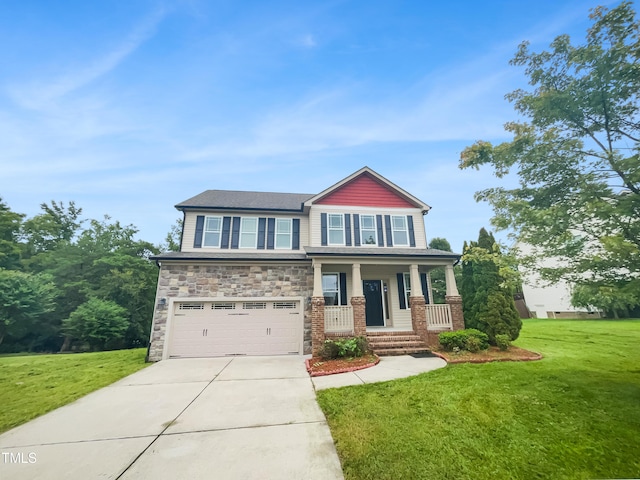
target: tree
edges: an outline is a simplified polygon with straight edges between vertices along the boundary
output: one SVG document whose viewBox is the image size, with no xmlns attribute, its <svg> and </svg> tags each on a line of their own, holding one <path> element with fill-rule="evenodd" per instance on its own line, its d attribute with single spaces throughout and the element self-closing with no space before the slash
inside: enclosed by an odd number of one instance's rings
<svg viewBox="0 0 640 480">
<path fill-rule="evenodd" d="M 176 252 L 180 251 L 181 246 L 183 223 L 183 219 L 179 218 L 171 227 L 165 238 L 164 242 L 158 247 L 161 252 Z"/>
<path fill-rule="evenodd" d="M 116 303 L 112 301 L 95 298 L 90 298 L 71 313 L 69 317 L 63 321 L 63 329 L 64 333 L 75 339 L 85 342 L 93 349 L 118 348 L 122 346 L 124 335 L 128 328 L 127 311 Z"/>
<path fill-rule="evenodd" d="M 46 251 L 51 251 L 58 247 L 62 242 L 70 242 L 77 233 L 84 220 L 78 220 L 83 210 L 77 207 L 73 201 L 69 202 L 69 206 L 65 207 L 64 202 L 51 201 L 51 206 L 43 202 L 40 206 L 44 213 L 35 216 L 25 221 L 22 228 L 22 232 L 27 241 L 28 256 L 32 256 L 38 253 Z"/>
<path fill-rule="evenodd" d="M 432 303 L 445 303 L 446 289 L 446 281 L 444 268 L 437 268 L 430 271 L 431 288 L 433 296 Z M 452 252 L 450 244 L 445 238 L 435 237 L 429 242 L 429 248 L 448 252 Z"/>
<path fill-rule="evenodd" d="M 7 335 L 19 339 L 32 332 L 42 328 L 42 324 L 47 322 L 47 314 L 53 310 L 54 286 L 50 279 L 43 275 L 32 275 L 24 272 L 0 269 L 0 345 Z"/>
<path fill-rule="evenodd" d="M 533 246 L 533 254 L 523 259 L 525 264 L 534 264 L 537 258 L 556 258 L 557 266 L 538 270 L 543 280 L 556 281 L 561 278 L 578 285 L 619 287 L 626 284 L 640 291 L 640 91 L 640 27 L 630 2 L 624 2 L 611 10 L 601 7 L 593 9 L 590 17 L 593 22 L 587 33 L 586 44 L 574 46 L 567 35 L 558 36 L 551 44 L 551 51 L 532 53 L 527 42 L 521 44 L 511 64 L 524 67 L 533 91 L 517 90 L 507 95 L 518 113 L 530 121 L 506 123 L 505 129 L 513 135 L 513 140 L 495 146 L 480 140 L 461 153 L 460 168 L 477 168 L 489 164 L 500 179 L 515 169 L 519 178 L 519 186 L 513 189 L 493 188 L 476 193 L 476 200 L 489 202 L 494 209 L 493 225 L 500 229 L 512 229 L 517 240 Z"/>
<path fill-rule="evenodd" d="M 572 294 L 572 304 L 579 307 L 599 309 L 611 314 L 617 319 L 621 315 L 628 316 L 630 309 L 640 305 L 640 291 L 631 283 L 628 282 L 617 286 L 592 284 L 583 284 L 575 287 Z"/>
<path fill-rule="evenodd" d="M 13 212 L 11 210 L 0 197 L 0 268 L 15 269 L 20 267 L 20 257 L 21 247 L 18 241 L 18 237 L 24 215 Z"/>
<path fill-rule="evenodd" d="M 512 341 L 518 338 L 522 323 L 513 299 L 513 287 L 517 280 L 517 275 L 510 258 L 502 254 L 492 234 L 482 228 L 477 242 L 465 243 L 462 259 L 462 273 L 460 289 L 463 301 L 463 309 L 466 327 L 478 329 L 488 335 L 491 343 L 495 345 L 495 336 L 499 334 L 508 334 Z"/>
</svg>

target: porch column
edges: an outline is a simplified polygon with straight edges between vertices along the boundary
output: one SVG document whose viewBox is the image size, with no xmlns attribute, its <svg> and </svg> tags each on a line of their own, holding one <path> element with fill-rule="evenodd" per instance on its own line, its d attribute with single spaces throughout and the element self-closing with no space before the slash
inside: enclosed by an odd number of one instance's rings
<svg viewBox="0 0 640 480">
<path fill-rule="evenodd" d="M 366 336 L 366 303 L 364 298 L 360 264 L 354 263 L 352 266 L 352 291 L 351 302 L 353 314 L 354 332 L 355 336 Z"/>
<path fill-rule="evenodd" d="M 312 356 L 317 356 L 322 348 L 325 340 L 325 326 L 324 309 L 325 303 L 322 285 L 322 264 L 314 261 L 313 265 L 314 277 L 314 284 L 311 302 L 312 307 L 311 318 Z"/>
<path fill-rule="evenodd" d="M 410 267 L 411 291 L 411 296 L 422 296 L 425 294 L 422 290 L 422 284 L 417 264 L 411 264 Z"/>
<path fill-rule="evenodd" d="M 426 304 L 422 288 L 422 286 L 417 264 L 412 264 L 410 267 L 411 289 L 411 294 L 409 300 L 411 312 L 412 327 L 416 335 L 419 335 L 423 342 L 428 343 L 428 336 L 426 314 Z"/>
<path fill-rule="evenodd" d="M 445 266 L 446 296 L 459 296 L 459 294 L 456 283 L 453 267 L 454 266 L 450 264 Z"/>
<path fill-rule="evenodd" d="M 458 291 L 454 275 L 453 264 L 448 264 L 445 268 L 446 294 L 445 299 L 446 303 L 450 305 L 452 320 L 452 326 L 453 330 L 461 330 L 465 328 L 462 304 L 462 299 Z"/>
</svg>

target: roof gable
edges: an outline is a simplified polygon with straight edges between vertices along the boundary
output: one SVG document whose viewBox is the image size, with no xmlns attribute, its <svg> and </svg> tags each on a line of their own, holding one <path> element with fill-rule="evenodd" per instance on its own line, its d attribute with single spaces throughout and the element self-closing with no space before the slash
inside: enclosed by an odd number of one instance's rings
<svg viewBox="0 0 640 480">
<path fill-rule="evenodd" d="M 420 208 L 425 211 L 430 210 L 429 206 L 367 167 L 358 171 L 307 201 L 306 205 L 314 204 L 329 205 L 339 205 L 373 207 L 414 208 Z"/>
</svg>

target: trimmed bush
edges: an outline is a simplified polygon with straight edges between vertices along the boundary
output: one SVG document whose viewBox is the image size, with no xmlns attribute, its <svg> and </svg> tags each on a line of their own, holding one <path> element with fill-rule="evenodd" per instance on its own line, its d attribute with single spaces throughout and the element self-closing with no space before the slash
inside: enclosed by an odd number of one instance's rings
<svg viewBox="0 0 640 480">
<path fill-rule="evenodd" d="M 324 343 L 320 355 L 323 359 L 330 359 L 350 357 L 359 357 L 364 355 L 368 350 L 368 345 L 366 337 L 360 336 L 362 337 L 353 337 L 333 340 L 327 339 Z"/>
<path fill-rule="evenodd" d="M 505 334 L 498 334 L 495 336 L 496 344 L 500 350 L 505 351 L 511 346 L 511 340 L 509 335 Z"/>
<path fill-rule="evenodd" d="M 488 335 L 476 329 L 466 329 L 450 332 L 443 332 L 439 334 L 439 341 L 445 350 L 452 351 L 455 347 L 461 350 L 476 351 L 487 349 L 489 345 L 488 341 L 489 339 Z M 472 337 L 474 339 L 469 345 L 469 341 Z"/>
</svg>

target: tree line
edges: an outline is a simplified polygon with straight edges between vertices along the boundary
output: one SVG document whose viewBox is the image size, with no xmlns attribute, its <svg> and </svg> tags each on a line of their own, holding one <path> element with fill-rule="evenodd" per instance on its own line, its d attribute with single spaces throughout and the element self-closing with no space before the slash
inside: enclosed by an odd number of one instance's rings
<svg viewBox="0 0 640 480">
<path fill-rule="evenodd" d="M 81 218 L 82 210 L 73 202 L 65 203 L 53 201 L 41 204 L 41 213 L 29 218 L 23 214 L 15 212 L 0 198 L 0 352 L 35 351 L 96 350 L 141 347 L 146 346 L 148 341 L 157 279 L 157 266 L 148 258 L 164 249 L 175 246 L 175 238 L 169 234 L 165 245 L 157 245 L 135 238 L 138 231 L 133 225 L 124 225 L 106 215 L 101 220 Z"/>
</svg>

